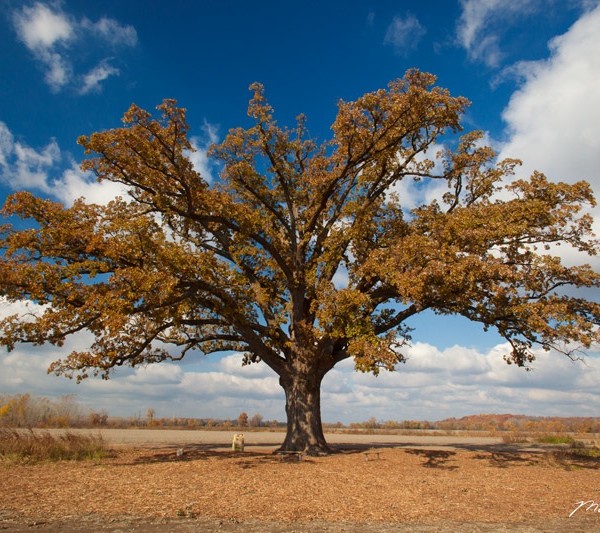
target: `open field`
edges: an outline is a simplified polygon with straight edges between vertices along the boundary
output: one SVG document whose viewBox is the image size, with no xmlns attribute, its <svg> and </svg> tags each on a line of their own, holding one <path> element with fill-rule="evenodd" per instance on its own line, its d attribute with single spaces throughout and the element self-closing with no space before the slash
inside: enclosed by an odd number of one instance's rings
<svg viewBox="0 0 600 533">
<path fill-rule="evenodd" d="M 106 429 L 55 429 L 43 430 L 55 434 L 65 433 L 101 435 L 110 444 L 118 447 L 125 446 L 147 446 L 151 447 L 162 446 L 209 445 L 217 449 L 231 447 L 233 433 L 244 432 L 246 448 L 277 447 L 284 439 L 284 431 L 257 431 L 238 429 L 224 430 L 135 429 Z M 405 446 L 409 445 L 422 446 L 443 446 L 462 445 L 489 446 L 503 443 L 501 437 L 490 437 L 486 432 L 484 436 L 473 436 L 474 432 L 469 435 L 467 444 L 464 434 L 451 435 L 435 432 L 419 431 L 412 435 L 407 432 L 400 434 L 362 431 L 364 432 L 332 432 L 326 434 L 328 443 L 334 445 L 374 445 Z"/>
<path fill-rule="evenodd" d="M 600 459 L 566 454 L 564 447 L 506 443 L 497 437 L 345 434 L 331 434 L 326 437 L 338 453 L 325 457 L 308 457 L 300 462 L 292 458 L 282 461 L 272 453 L 284 436 L 277 432 L 247 432 L 245 453 L 231 453 L 230 448 L 233 431 L 103 430 L 102 435 L 116 454 L 102 460 L 45 462 L 30 465 L 0 460 L 0 528 L 16 531 L 298 531 L 487 531 L 600 531 L 600 514 L 594 506 L 583 506 L 570 517 L 580 501 L 600 502 Z M 366 457 L 367 450 L 380 452 Z"/>
</svg>

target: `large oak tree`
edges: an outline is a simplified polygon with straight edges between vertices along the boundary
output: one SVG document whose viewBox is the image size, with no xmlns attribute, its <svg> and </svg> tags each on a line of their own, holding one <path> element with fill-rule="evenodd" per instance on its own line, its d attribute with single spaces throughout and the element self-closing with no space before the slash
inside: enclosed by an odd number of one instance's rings
<svg viewBox="0 0 600 533">
<path fill-rule="evenodd" d="M 571 355 L 599 340 L 600 306 L 567 289 L 600 285 L 600 276 L 588 266 L 567 267 L 551 252 L 558 243 L 593 254 L 598 250 L 591 236 L 591 219 L 580 210 L 595 201 L 588 183 L 551 183 L 540 172 L 519 181 L 513 176 L 518 160 L 499 161 L 478 133 L 468 133 L 433 161 L 430 153 L 443 134 L 454 140 L 467 100 L 438 87 L 432 75 L 413 70 L 384 89 L 369 93 L 353 102 L 340 102 L 330 141 L 319 144 L 310 137 L 301 116 L 293 129 L 278 127 L 261 85 L 254 85 L 249 110 L 254 126 L 230 130 L 224 141 L 210 150 L 222 168 L 218 179 L 209 183 L 192 167 L 185 111 L 166 99 L 157 118 L 134 105 L 124 116 L 124 126 L 78 139 L 90 157 L 81 165 L 99 178 L 124 184 L 128 195 L 101 206 L 77 200 L 71 208 L 21 191 L 8 198 L 3 214 L 34 221 L 27 227 L 2 226 L 0 267 L 1 295 L 11 301 L 30 300 L 40 305 L 38 316 L 4 318 L 0 326 L 0 342 L 10 349 L 20 342 L 58 344 L 75 331 L 88 330 L 96 337 L 88 352 L 75 352 L 51 365 L 50 371 L 82 379 L 92 370 L 106 378 L 114 367 L 152 363 L 229 350 L 241 352 L 245 363 L 263 362 L 277 374 L 286 396 L 287 430 L 283 450 L 328 451 L 321 424 L 320 387 L 324 376 L 339 362 L 352 357 L 358 370 L 378 373 L 381 368 L 392 370 L 405 359 L 403 348 L 409 339 L 408 318 L 424 311 L 459 315 L 495 329 L 510 343 L 506 361 L 527 367 L 537 345 Z M 439 198 L 410 210 L 403 207 L 400 180 L 435 181 L 446 188 Z"/>
</svg>

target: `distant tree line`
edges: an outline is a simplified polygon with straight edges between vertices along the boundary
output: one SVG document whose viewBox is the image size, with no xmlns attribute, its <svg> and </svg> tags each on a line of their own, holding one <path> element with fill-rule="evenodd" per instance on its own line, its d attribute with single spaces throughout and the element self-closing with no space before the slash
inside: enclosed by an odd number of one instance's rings
<svg viewBox="0 0 600 533">
<path fill-rule="evenodd" d="M 235 418 L 158 417 L 154 408 L 148 407 L 144 415 L 140 413 L 130 417 L 112 417 L 104 410 L 97 411 L 86 409 L 80 405 L 74 395 L 65 395 L 55 399 L 24 394 L 18 395 L 0 395 L 0 427 L 105 427 L 124 428 L 131 427 L 199 429 L 237 429 L 249 430 L 261 428 L 281 429 L 286 427 L 286 423 L 275 420 L 265 420 L 259 412 L 251 416 L 246 412 L 242 412 Z M 480 414 L 456 418 L 450 418 L 439 421 L 404 420 L 400 421 L 391 420 L 379 421 L 374 416 L 362 422 L 346 424 L 339 422 L 322 424 L 326 430 L 377 431 L 418 430 L 430 430 L 451 431 L 458 430 L 494 432 L 498 431 L 560 433 L 564 432 L 581 433 L 600 433 L 600 417 L 542 417 L 508 414 Z"/>
<path fill-rule="evenodd" d="M 600 433 L 600 417 L 548 417 L 508 414 L 483 414 L 467 416 L 460 418 L 450 418 L 435 423 L 436 428 L 448 430 L 459 429 L 491 431 L 543 432 Z"/>
<path fill-rule="evenodd" d="M 286 423 L 275 420 L 266 420 L 259 412 L 250 416 L 243 411 L 237 418 L 230 419 L 216 418 L 199 418 L 168 416 L 170 417 L 158 417 L 154 408 L 148 407 L 143 416 L 140 412 L 130 417 L 120 417 L 110 416 L 106 410 L 94 411 L 81 406 L 74 395 L 67 395 L 56 398 L 37 397 L 29 394 L 9 395 L 0 395 L 0 427 L 41 427 L 45 428 L 78 427 L 150 427 L 157 428 L 166 427 L 211 429 L 216 428 L 284 428 Z"/>
<path fill-rule="evenodd" d="M 349 424 L 350 429 L 375 430 L 431 430 L 452 431 L 457 430 L 494 432 L 499 431 L 526 432 L 541 432 L 545 433 L 562 432 L 585 433 L 600 433 L 600 417 L 547 417 L 509 414 L 480 414 L 456 418 L 450 418 L 434 422 L 413 420 L 396 421 L 392 420 L 384 421 L 378 421 L 374 417 L 362 422 Z"/>
<path fill-rule="evenodd" d="M 70 427 L 83 425 L 85 414 L 73 395 L 66 395 L 56 399 L 51 399 L 43 397 L 32 396 L 28 394 L 12 395 L 0 395 L 0 425 L 10 427 Z"/>
</svg>

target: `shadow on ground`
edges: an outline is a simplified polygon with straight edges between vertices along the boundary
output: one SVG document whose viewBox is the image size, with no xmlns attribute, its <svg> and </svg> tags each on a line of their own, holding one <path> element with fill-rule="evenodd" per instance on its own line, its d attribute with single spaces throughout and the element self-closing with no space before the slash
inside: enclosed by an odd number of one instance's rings
<svg viewBox="0 0 600 533">
<path fill-rule="evenodd" d="M 141 464 L 185 462 L 190 462 L 204 460 L 227 460 L 236 459 L 239 466 L 243 468 L 253 468 L 262 464 L 283 463 L 292 463 L 301 462 L 297 456 L 280 456 L 275 454 L 271 444 L 259 445 L 253 445 L 251 450 L 247 449 L 243 452 L 229 450 L 222 447 L 209 444 L 195 444 L 182 447 L 178 445 L 171 445 L 163 446 L 159 449 L 150 449 L 144 450 L 132 460 L 120 463 L 124 465 Z M 310 456 L 302 456 L 301 463 L 314 463 Z"/>
<path fill-rule="evenodd" d="M 544 464 L 569 470 L 582 469 L 600 469 L 600 457 L 591 457 L 578 455 L 576 450 L 558 447 L 554 448 L 505 444 L 482 445 L 462 444 L 427 446 L 415 443 L 376 443 L 374 444 L 331 445 L 332 456 L 343 454 L 364 454 L 366 461 L 385 461 L 385 449 L 403 450 L 407 453 L 423 458 L 422 467 L 429 468 L 452 470 L 460 468 L 452 462 L 458 450 L 477 452 L 475 459 L 489 462 L 490 467 L 507 468 L 514 466 L 532 466 Z M 122 461 L 122 465 L 160 463 L 187 462 L 210 460 L 228 460 L 235 459 L 241 468 L 253 468 L 263 464 L 294 463 L 316 463 L 311 456 L 303 456 L 300 461 L 296 456 L 276 456 L 274 444 L 252 444 L 243 452 L 235 452 L 221 445 L 209 444 L 188 444 L 183 447 L 179 444 L 164 445 L 159 448 L 145 448 L 134 459 Z"/>
</svg>

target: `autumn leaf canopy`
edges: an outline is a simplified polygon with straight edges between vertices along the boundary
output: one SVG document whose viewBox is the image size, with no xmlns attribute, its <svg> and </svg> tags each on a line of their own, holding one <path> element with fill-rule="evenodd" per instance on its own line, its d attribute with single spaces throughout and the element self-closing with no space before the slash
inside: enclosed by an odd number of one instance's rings
<svg viewBox="0 0 600 533">
<path fill-rule="evenodd" d="M 1 226 L 0 293 L 6 300 L 35 302 L 30 315 L 5 317 L 0 323 L 0 342 L 12 349 L 19 342 L 62 344 L 68 335 L 87 329 L 95 339 L 89 351 L 73 353 L 52 365 L 54 372 L 82 378 L 91 370 L 106 377 L 113 367 L 179 359 L 191 352 L 207 354 L 227 350 L 244 352 L 246 362 L 263 361 L 280 375 L 302 363 L 324 374 L 340 361 L 352 357 L 358 369 L 377 373 L 380 368 L 392 369 L 405 359 L 403 348 L 409 337 L 408 319 L 425 310 L 460 315 L 497 331 L 512 345 L 506 360 L 525 366 L 533 359 L 533 346 L 557 349 L 572 356 L 598 340 L 599 305 L 575 294 L 574 289 L 599 286 L 600 276 L 589 266 L 565 266 L 555 252 L 558 243 L 594 255 L 598 247 L 591 233 L 591 219 L 581 208 L 595 203 L 588 183 L 553 183 L 540 173 L 516 180 L 517 160 L 496 161 L 495 151 L 483 144 L 480 132 L 468 133 L 455 142 L 467 100 L 436 86 L 432 75 L 413 70 L 387 87 L 339 105 L 330 140 L 320 143 L 311 137 L 303 116 L 293 128 L 279 127 L 261 85 L 255 83 L 248 111 L 254 125 L 235 129 L 209 151 L 221 170 L 214 182 L 200 175 L 191 163 L 185 110 L 169 99 L 159 105 L 156 117 L 134 105 L 125 114 L 122 127 L 79 138 L 88 156 L 81 167 L 103 180 L 121 183 L 127 193 L 102 206 L 79 199 L 70 207 L 22 191 L 10 196 L 2 214 L 25 221 Z M 409 210 L 399 183 L 408 180 L 423 188 L 434 180 L 442 194 Z M 446 134 L 449 139 L 441 153 L 431 153 Z"/>
</svg>

